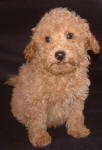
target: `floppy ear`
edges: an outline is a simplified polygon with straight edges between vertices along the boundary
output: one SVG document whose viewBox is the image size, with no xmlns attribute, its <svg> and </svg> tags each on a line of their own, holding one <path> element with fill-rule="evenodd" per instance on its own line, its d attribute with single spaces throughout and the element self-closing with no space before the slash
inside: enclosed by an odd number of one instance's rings
<svg viewBox="0 0 102 150">
<path fill-rule="evenodd" d="M 34 55 L 35 51 L 34 45 L 34 41 L 32 39 L 30 42 L 26 47 L 24 51 L 25 58 L 29 63 L 31 61 Z"/>
<path fill-rule="evenodd" d="M 100 51 L 100 47 L 98 42 L 91 32 L 89 30 L 88 33 L 88 37 L 87 50 L 91 50 L 96 54 L 98 54 Z"/>
</svg>

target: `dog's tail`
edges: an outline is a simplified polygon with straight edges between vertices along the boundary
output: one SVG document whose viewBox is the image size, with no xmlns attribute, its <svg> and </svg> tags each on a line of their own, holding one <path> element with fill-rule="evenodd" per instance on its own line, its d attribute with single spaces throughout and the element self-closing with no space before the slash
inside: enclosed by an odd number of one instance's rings
<svg viewBox="0 0 102 150">
<path fill-rule="evenodd" d="M 18 81 L 18 76 L 16 75 L 14 75 L 10 77 L 4 84 L 8 84 L 10 86 L 15 86 Z"/>
</svg>

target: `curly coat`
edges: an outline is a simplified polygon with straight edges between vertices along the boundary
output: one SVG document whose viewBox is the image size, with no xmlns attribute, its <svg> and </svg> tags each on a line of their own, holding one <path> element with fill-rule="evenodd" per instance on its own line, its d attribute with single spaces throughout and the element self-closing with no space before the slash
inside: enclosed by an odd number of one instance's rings
<svg viewBox="0 0 102 150">
<path fill-rule="evenodd" d="M 16 119 L 22 123 L 27 127 L 30 141 L 34 146 L 44 146 L 51 143 L 51 137 L 46 129 L 53 126 L 56 127 L 65 123 L 66 124 L 67 133 L 74 137 L 78 138 L 82 137 L 87 136 L 90 132 L 84 124 L 84 119 L 83 112 L 85 100 L 88 95 L 90 82 L 88 78 L 88 67 L 90 63 L 90 58 L 87 51 L 92 50 L 95 54 L 99 53 L 99 45 L 95 38 L 90 31 L 89 26 L 86 20 L 75 14 L 75 12 L 71 12 L 64 8 L 56 8 L 48 12 L 44 16 L 33 30 L 32 38 L 30 42 L 25 49 L 24 53 L 27 61 L 20 67 L 18 75 L 11 78 L 8 83 L 14 86 L 12 98 L 11 103 L 11 110 Z M 66 54 L 63 62 L 59 62 L 56 58 L 55 53 L 60 50 L 63 50 Z M 66 37 L 68 33 L 73 33 L 73 38 L 68 38 Z M 46 42 L 46 37 L 49 38 Z"/>
</svg>

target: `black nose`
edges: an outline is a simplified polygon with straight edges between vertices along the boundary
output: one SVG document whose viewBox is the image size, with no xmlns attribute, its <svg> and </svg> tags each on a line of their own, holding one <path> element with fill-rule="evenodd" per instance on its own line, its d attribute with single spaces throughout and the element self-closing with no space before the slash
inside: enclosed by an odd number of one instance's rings
<svg viewBox="0 0 102 150">
<path fill-rule="evenodd" d="M 62 61 L 65 57 L 65 52 L 63 51 L 57 51 L 55 54 L 55 58 L 60 61 Z"/>
</svg>

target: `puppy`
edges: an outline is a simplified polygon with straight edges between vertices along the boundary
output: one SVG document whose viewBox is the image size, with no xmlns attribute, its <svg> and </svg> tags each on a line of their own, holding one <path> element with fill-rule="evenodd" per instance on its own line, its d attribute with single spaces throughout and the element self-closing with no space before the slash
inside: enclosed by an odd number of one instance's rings
<svg viewBox="0 0 102 150">
<path fill-rule="evenodd" d="M 76 138 L 88 136 L 90 132 L 84 124 L 84 119 L 83 112 L 85 100 L 88 95 L 90 82 L 88 78 L 88 67 L 90 63 L 90 58 L 88 54 L 88 50 L 92 50 L 95 54 L 99 53 L 100 48 L 98 43 L 95 38 L 90 31 L 89 26 L 86 20 L 81 18 L 73 12 L 68 11 L 66 8 L 56 8 L 45 14 L 44 16 L 33 30 L 32 38 L 30 42 L 25 49 L 24 53 L 25 55 L 26 63 L 21 66 L 19 70 L 19 74 L 11 78 L 8 83 L 14 86 L 12 98 L 11 103 L 11 110 L 16 119 L 22 123 L 27 127 L 28 131 L 29 138 L 32 145 L 40 147 L 45 146 L 51 143 L 51 137 L 47 131 L 47 128 L 54 126 L 55 127 L 65 124 L 66 128 L 68 134 Z"/>
</svg>

